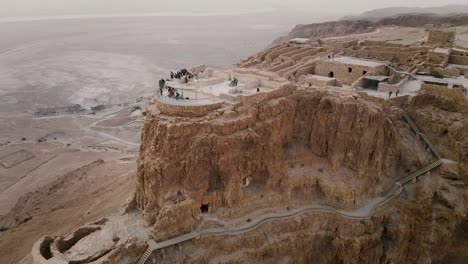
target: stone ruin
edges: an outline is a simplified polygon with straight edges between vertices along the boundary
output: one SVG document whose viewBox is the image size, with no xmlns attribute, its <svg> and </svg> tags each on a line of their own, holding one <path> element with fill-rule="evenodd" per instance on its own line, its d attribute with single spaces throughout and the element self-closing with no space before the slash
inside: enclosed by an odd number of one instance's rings
<svg viewBox="0 0 468 264">
<path fill-rule="evenodd" d="M 436 29 L 429 29 L 428 44 L 431 45 L 436 45 L 444 47 L 451 47 L 453 46 L 455 42 L 455 38 L 456 34 L 455 30 L 449 29 L 438 28 Z"/>
<path fill-rule="evenodd" d="M 59 107 L 45 108 L 39 108 L 34 112 L 34 116 L 37 117 L 57 116 L 58 115 L 68 115 L 80 113 L 83 109 L 81 105 L 77 104 L 72 105 Z"/>
<path fill-rule="evenodd" d="M 125 251 L 128 257 L 136 258 L 141 253 L 140 250 L 134 248 L 134 245 L 143 243 L 148 239 L 148 235 L 145 229 L 140 225 L 136 215 L 113 216 L 109 218 L 104 218 L 98 221 L 82 226 L 69 235 L 57 237 L 45 236 L 36 242 L 33 247 L 31 253 L 34 264 L 48 264 L 52 263 L 59 264 L 76 264 L 99 263 L 121 263 L 120 252 Z"/>
</svg>

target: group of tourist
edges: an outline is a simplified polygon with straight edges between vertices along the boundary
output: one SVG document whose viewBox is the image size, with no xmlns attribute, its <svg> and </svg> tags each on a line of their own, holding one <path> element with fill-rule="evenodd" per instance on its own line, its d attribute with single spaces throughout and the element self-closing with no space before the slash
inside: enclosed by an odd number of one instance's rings
<svg viewBox="0 0 468 264">
<path fill-rule="evenodd" d="M 391 90 L 389 93 L 389 97 L 390 99 L 393 93 Z M 400 92 L 398 89 L 396 92 L 396 97 L 398 97 L 398 95 Z"/>
<path fill-rule="evenodd" d="M 166 82 L 164 79 L 160 79 L 159 82 L 159 87 L 161 91 L 165 86 Z"/>
<path fill-rule="evenodd" d="M 171 71 L 170 74 L 171 80 L 175 78 L 178 79 L 182 79 L 184 77 L 191 79 L 195 77 L 196 75 L 197 74 L 193 74 L 186 69 L 181 69 L 175 73 Z"/>
<path fill-rule="evenodd" d="M 159 83 L 159 92 L 162 97 L 163 95 L 163 91 L 167 89 L 167 95 L 169 98 L 182 99 L 184 98 L 178 91 L 176 88 L 166 85 L 166 81 L 169 81 L 169 79 L 165 80 L 160 78 Z M 185 83 L 188 83 L 188 80 L 197 76 L 198 75 L 190 73 L 187 69 L 181 69 L 175 73 L 171 71 L 170 74 L 170 80 L 176 79 L 180 79 L 185 78 Z M 189 99 L 188 97 L 185 99 Z"/>
<path fill-rule="evenodd" d="M 167 89 L 167 93 L 169 98 L 182 99 L 183 99 L 178 92 L 177 89 L 174 88 L 166 85 L 166 81 L 164 79 L 160 79 L 159 82 L 159 91 L 161 96 L 163 96 L 163 90 Z"/>
<path fill-rule="evenodd" d="M 183 96 L 181 96 L 177 89 L 173 87 L 164 85 L 162 88 L 161 85 L 159 89 L 160 91 L 160 95 L 163 96 L 163 90 L 167 90 L 167 96 L 170 98 L 175 98 L 176 100 L 180 99 L 184 99 Z M 188 97 L 185 99 L 189 99 Z"/>
<path fill-rule="evenodd" d="M 237 87 L 238 85 L 238 79 L 236 78 L 234 78 L 229 84 L 230 87 Z"/>
</svg>

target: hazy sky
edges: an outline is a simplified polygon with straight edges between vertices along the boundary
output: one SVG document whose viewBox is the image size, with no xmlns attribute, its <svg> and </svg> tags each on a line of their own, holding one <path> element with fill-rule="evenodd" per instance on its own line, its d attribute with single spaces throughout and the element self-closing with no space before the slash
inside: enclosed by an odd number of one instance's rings
<svg viewBox="0 0 468 264">
<path fill-rule="evenodd" d="M 118 0 L 0 0 L 0 16 L 43 15 L 91 14 L 94 13 L 151 13 L 155 12 L 212 13 L 219 12 L 232 13 L 278 9 L 288 8 L 311 12 L 344 13 L 358 13 L 372 9 L 393 6 L 418 6 L 422 7 L 452 4 L 468 4 L 468 0 L 228 0 Z"/>
</svg>

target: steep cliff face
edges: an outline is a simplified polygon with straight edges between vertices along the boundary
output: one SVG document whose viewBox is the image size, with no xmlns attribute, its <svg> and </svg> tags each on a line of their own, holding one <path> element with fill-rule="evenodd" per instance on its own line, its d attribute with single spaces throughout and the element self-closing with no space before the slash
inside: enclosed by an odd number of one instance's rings
<svg viewBox="0 0 468 264">
<path fill-rule="evenodd" d="M 143 129 L 138 171 L 137 203 L 139 208 L 145 212 L 145 218 L 154 228 L 157 238 L 162 239 L 178 235 L 194 228 L 198 223 L 202 209 L 211 211 L 220 217 L 237 217 L 276 205 L 318 202 L 332 205 L 338 208 L 353 208 L 370 196 L 383 192 L 396 178 L 430 160 L 430 155 L 421 144 L 415 142 L 407 127 L 401 121 L 398 109 L 389 106 L 383 100 L 371 99 L 352 92 L 342 91 L 301 90 L 284 97 L 255 104 L 231 106 L 220 110 L 205 118 L 177 118 L 158 115 L 148 118 Z"/>
<path fill-rule="evenodd" d="M 199 239 L 155 255 L 152 263 L 182 263 L 189 262 L 214 263 L 382 263 L 466 263 L 466 252 L 459 255 L 458 259 L 444 257 L 452 246 L 457 227 L 466 211 L 459 199 L 463 199 L 464 187 L 451 177 L 457 172 L 453 164 L 447 163 L 429 176 L 423 178 L 415 185 L 406 189 L 402 194 L 368 220 L 355 220 L 330 213 L 314 213 L 286 221 L 278 221 L 263 226 L 254 231 L 238 236 L 223 236 Z"/>
<path fill-rule="evenodd" d="M 464 98 L 464 94 L 459 91 L 451 89 L 443 89 L 425 88 L 408 103 L 409 110 L 416 122 L 439 148 L 443 156 L 458 163 L 462 179 L 468 184 L 468 101 Z"/>
</svg>

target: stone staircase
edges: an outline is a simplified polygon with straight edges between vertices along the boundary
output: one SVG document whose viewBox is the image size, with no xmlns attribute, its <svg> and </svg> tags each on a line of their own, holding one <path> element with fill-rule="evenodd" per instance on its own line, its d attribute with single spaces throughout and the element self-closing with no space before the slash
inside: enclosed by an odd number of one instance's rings
<svg viewBox="0 0 468 264">
<path fill-rule="evenodd" d="M 403 178 L 398 181 L 403 185 L 424 174 L 433 169 L 437 167 L 443 163 L 441 159 L 439 159 L 435 161 L 413 172 Z"/>
<path fill-rule="evenodd" d="M 144 252 L 140 257 L 136 264 L 145 264 L 146 262 L 149 258 L 153 252 L 156 247 L 156 242 L 153 240 L 147 240 L 148 246 Z"/>
<path fill-rule="evenodd" d="M 427 135 L 422 132 L 417 126 L 407 112 L 403 109 L 401 109 L 402 111 L 402 115 L 407 122 L 417 135 L 419 135 L 427 145 L 435 156 L 439 159 L 443 158 L 442 157 L 441 153 L 435 145 L 433 145 L 429 138 L 428 139 Z"/>
</svg>

